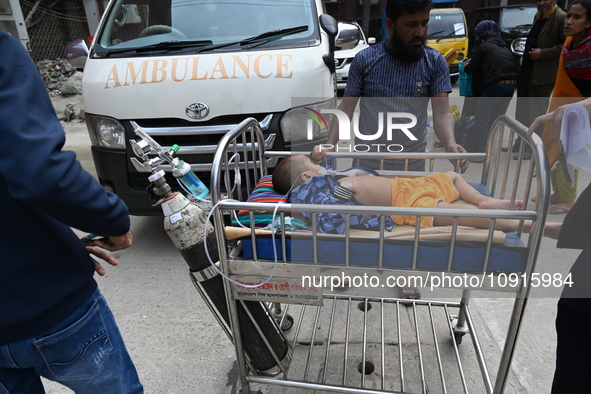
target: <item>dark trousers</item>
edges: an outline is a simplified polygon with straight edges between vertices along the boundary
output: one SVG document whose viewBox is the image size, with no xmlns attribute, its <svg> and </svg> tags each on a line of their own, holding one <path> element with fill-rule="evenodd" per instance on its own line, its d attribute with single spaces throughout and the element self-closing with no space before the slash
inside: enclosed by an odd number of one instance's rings
<svg viewBox="0 0 591 394">
<path fill-rule="evenodd" d="M 554 82 L 548 84 L 536 85 L 532 85 L 532 73 L 520 72 L 518 80 L 517 89 L 516 119 L 525 126 L 529 127 L 537 117 L 547 113 L 549 102 L 554 86 Z M 541 136 L 543 129 L 543 125 L 536 130 L 536 133 Z"/>
<path fill-rule="evenodd" d="M 565 287 L 558 305 L 558 313 L 556 321 L 557 338 L 556 367 L 552 388 L 552 394 L 568 394 L 589 393 L 591 389 L 591 240 L 585 247 L 577 259 L 571 270 L 573 287 Z"/>
<path fill-rule="evenodd" d="M 468 152 L 485 152 L 491 126 L 496 118 L 501 115 L 506 113 L 508 107 L 516 85 L 503 83 L 495 83 L 486 85 L 478 103 L 475 115 L 475 120 L 474 131 L 471 140 L 468 144 Z"/>
</svg>

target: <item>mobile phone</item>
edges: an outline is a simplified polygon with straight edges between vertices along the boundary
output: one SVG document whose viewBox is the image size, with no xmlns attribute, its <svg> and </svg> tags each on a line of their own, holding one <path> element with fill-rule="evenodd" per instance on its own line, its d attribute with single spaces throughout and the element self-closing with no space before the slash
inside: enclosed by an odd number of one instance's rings
<svg viewBox="0 0 591 394">
<path fill-rule="evenodd" d="M 81 237 L 81 242 L 85 242 L 93 240 L 98 238 L 101 237 L 95 234 L 90 234 L 86 236 L 82 238 Z"/>
</svg>

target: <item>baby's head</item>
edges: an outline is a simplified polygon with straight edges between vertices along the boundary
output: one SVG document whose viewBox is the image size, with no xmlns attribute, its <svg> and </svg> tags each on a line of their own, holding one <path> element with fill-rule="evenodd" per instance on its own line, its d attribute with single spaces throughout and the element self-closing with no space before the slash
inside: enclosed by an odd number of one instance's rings
<svg viewBox="0 0 591 394">
<path fill-rule="evenodd" d="M 285 159 L 274 169 L 272 179 L 274 189 L 279 193 L 285 195 L 290 191 L 292 187 L 296 187 L 307 180 L 311 177 L 317 175 L 324 169 L 322 166 L 314 164 L 307 156 L 300 154 L 296 154 Z"/>
</svg>

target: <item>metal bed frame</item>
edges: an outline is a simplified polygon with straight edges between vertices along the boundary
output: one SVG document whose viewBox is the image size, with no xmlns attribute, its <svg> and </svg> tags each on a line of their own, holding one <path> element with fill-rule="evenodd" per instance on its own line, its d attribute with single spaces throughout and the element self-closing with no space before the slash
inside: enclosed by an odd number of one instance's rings
<svg viewBox="0 0 591 394">
<path fill-rule="evenodd" d="M 288 346 L 288 354 L 281 360 L 274 354 L 277 366 L 269 371 L 256 371 L 244 351 L 240 328 L 236 305 L 244 302 L 235 284 L 224 281 L 231 323 L 229 327 L 220 316 L 216 316 L 235 346 L 242 392 L 248 394 L 255 392 L 253 387 L 281 387 L 282 392 L 394 393 L 419 392 L 481 392 L 500 394 L 505 390 L 530 288 L 523 285 L 523 279 L 529 279 L 534 271 L 549 202 L 549 170 L 542 143 L 538 136 L 526 137 L 527 129 L 513 118 L 503 115 L 492 126 L 486 154 L 408 153 L 391 154 L 373 153 L 363 157 L 412 159 L 427 158 L 427 168 L 433 172 L 435 160 L 485 157 L 481 181 L 495 198 L 524 199 L 524 210 L 423 209 L 390 207 L 356 207 L 357 212 L 381 215 L 381 234 L 376 241 L 379 246 L 379 263 L 375 266 L 359 266 L 350 260 L 349 216 L 344 236 L 345 260 L 340 266 L 318 263 L 317 244 L 320 236 L 312 224 L 313 262 L 288 261 L 285 254 L 276 262 L 262 259 L 257 256 L 253 212 L 258 210 L 275 211 L 281 222 L 281 231 L 275 235 L 286 250 L 285 215 L 290 212 L 339 212 L 350 215 L 350 208 L 337 206 L 243 203 L 260 178 L 267 174 L 267 160 L 286 155 L 286 152 L 264 152 L 264 138 L 257 121 L 251 118 L 245 120 L 223 138 L 218 146 L 212 168 L 212 189 L 213 215 L 222 271 L 232 279 L 242 282 L 266 280 L 272 271 L 278 279 L 294 280 L 304 275 L 362 275 L 369 272 L 383 280 L 389 275 L 416 275 L 426 280 L 431 273 L 417 268 L 419 229 L 415 232 L 411 269 L 384 267 L 384 215 L 443 216 L 454 217 L 447 267 L 443 272 L 451 278 L 463 275 L 451 269 L 459 217 L 478 217 L 491 219 L 482 272 L 486 275 L 492 240 L 492 230 L 496 219 L 505 218 L 534 221 L 531 234 L 522 236 L 527 249 L 525 268 L 516 287 L 483 286 L 485 290 L 515 292 L 515 300 L 502 353 L 495 378 L 491 377 L 469 308 L 470 288 L 463 289 L 460 301 L 411 300 L 394 297 L 390 288 L 368 289 L 340 288 L 333 291 L 321 288 L 323 305 L 302 305 L 300 301 L 283 303 L 271 302 L 262 294 L 254 299 L 262 302 Z M 253 259 L 241 258 L 241 241 L 226 240 L 224 230 L 230 211 L 250 210 Z M 532 148 L 533 155 L 529 165 L 523 160 L 511 161 L 511 152 L 503 158 L 500 151 L 508 132 L 509 141 L 520 137 L 522 152 L 526 143 Z M 477 360 L 482 379 L 475 379 L 466 370 L 466 357 Z M 469 334 L 474 349 L 459 347 L 463 334 Z M 233 185 L 236 170 L 242 172 L 243 183 L 240 188 Z M 336 161 L 357 156 L 349 153 L 332 153 Z M 295 328 L 284 332 L 286 320 L 292 320 Z M 534 209 L 530 208 L 530 194 L 537 197 Z M 518 183 L 521 176 L 527 176 L 525 188 Z M 238 153 L 242 156 L 240 160 L 230 159 Z M 443 361 L 448 358 L 454 360 L 452 365 Z"/>
</svg>

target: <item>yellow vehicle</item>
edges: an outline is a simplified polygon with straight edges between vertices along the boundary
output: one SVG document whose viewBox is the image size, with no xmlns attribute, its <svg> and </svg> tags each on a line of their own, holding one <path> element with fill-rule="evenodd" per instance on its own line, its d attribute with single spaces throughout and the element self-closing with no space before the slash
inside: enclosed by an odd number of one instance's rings
<svg viewBox="0 0 591 394">
<path fill-rule="evenodd" d="M 463 10 L 459 8 L 433 8 L 430 13 L 429 27 L 426 44 L 445 55 L 449 53 L 453 48 L 457 54 L 457 58 L 449 65 L 451 82 L 454 83 L 458 80 L 459 74 L 458 67 L 458 63 L 464 60 L 468 55 L 469 46 L 467 24 Z"/>
</svg>

